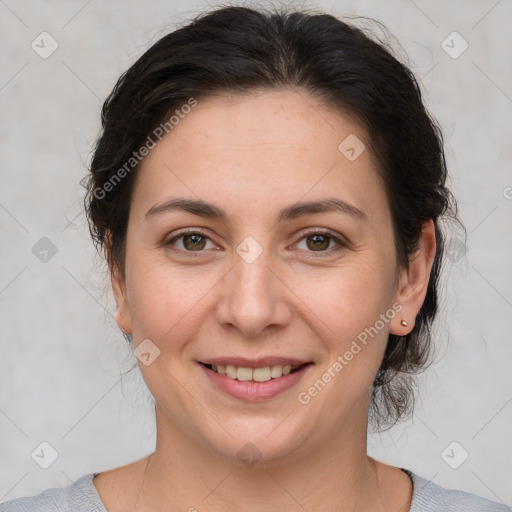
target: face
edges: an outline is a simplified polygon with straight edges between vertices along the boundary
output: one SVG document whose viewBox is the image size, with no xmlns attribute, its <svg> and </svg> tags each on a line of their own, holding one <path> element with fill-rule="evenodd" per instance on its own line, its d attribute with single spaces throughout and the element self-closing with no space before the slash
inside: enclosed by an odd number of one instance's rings
<svg viewBox="0 0 512 512">
<path fill-rule="evenodd" d="M 156 402 L 158 415 L 173 429 L 205 448 L 234 459 L 240 448 L 250 441 L 268 460 L 311 449 L 366 419 L 371 386 L 382 359 L 389 333 L 406 334 L 399 324 L 406 311 L 410 330 L 422 299 L 411 300 L 410 283 L 397 266 L 390 212 L 385 192 L 369 149 L 362 150 L 368 139 L 363 127 L 304 93 L 273 91 L 245 96 L 218 96 L 202 101 L 146 156 L 135 182 L 128 225 L 124 278 L 115 272 L 113 283 L 118 306 L 117 321 L 122 330 L 133 334 L 136 347 L 144 340 L 149 364 L 140 364 L 143 377 Z M 309 363 L 296 372 L 259 383 L 252 380 L 268 378 L 267 369 L 252 373 L 234 368 L 239 378 L 254 379 L 240 382 L 204 367 L 207 362 L 248 368 L 270 366 L 276 376 L 289 361 L 294 366 Z"/>
</svg>

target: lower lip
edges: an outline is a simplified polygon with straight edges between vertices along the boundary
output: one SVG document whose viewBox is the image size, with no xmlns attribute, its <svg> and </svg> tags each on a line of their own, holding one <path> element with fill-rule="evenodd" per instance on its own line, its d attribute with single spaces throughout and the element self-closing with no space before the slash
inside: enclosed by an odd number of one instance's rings
<svg viewBox="0 0 512 512">
<path fill-rule="evenodd" d="M 239 381 L 218 373 L 199 363 L 201 367 L 213 384 L 222 391 L 233 397 L 248 401 L 260 401 L 272 398 L 290 388 L 300 381 L 300 380 L 312 365 L 312 363 L 308 363 L 295 372 L 264 382 L 248 381 Z"/>
</svg>

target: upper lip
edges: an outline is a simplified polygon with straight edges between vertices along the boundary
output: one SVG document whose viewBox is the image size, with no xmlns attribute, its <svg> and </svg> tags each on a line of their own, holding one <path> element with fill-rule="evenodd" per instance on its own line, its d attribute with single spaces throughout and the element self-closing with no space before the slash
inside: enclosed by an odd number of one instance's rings
<svg viewBox="0 0 512 512">
<path fill-rule="evenodd" d="M 225 356 L 227 357 L 217 357 L 199 361 L 200 363 L 208 365 L 231 365 L 239 367 L 253 368 L 257 368 L 276 365 L 280 365 L 284 366 L 289 365 L 293 367 L 299 367 L 312 361 L 304 361 L 293 358 L 285 357 L 277 357 L 271 356 L 254 359 L 250 359 L 239 357 Z"/>
</svg>

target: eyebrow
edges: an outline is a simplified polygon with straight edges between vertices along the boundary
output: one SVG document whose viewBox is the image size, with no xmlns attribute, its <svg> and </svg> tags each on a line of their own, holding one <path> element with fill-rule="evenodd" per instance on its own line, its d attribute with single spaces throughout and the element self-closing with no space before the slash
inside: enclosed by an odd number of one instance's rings
<svg viewBox="0 0 512 512">
<path fill-rule="evenodd" d="M 295 203 L 282 209 L 277 216 L 277 221 L 279 222 L 292 220 L 305 215 L 330 212 L 336 212 L 349 215 L 357 219 L 366 220 L 368 216 L 362 210 L 344 201 L 337 198 L 327 198 L 320 200 Z M 228 218 L 226 211 L 212 204 L 199 199 L 196 200 L 183 198 L 175 198 L 155 205 L 146 212 L 145 218 L 164 213 L 175 211 L 184 211 L 201 217 L 221 220 L 226 222 Z"/>
</svg>

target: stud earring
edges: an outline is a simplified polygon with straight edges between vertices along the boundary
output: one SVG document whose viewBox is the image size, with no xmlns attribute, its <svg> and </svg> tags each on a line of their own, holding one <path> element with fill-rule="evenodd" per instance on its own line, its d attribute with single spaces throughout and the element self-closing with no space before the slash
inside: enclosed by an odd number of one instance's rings
<svg viewBox="0 0 512 512">
<path fill-rule="evenodd" d="M 401 325 L 405 327 L 408 326 L 408 322 L 406 322 L 406 321 L 402 319 L 401 321 Z"/>
</svg>

